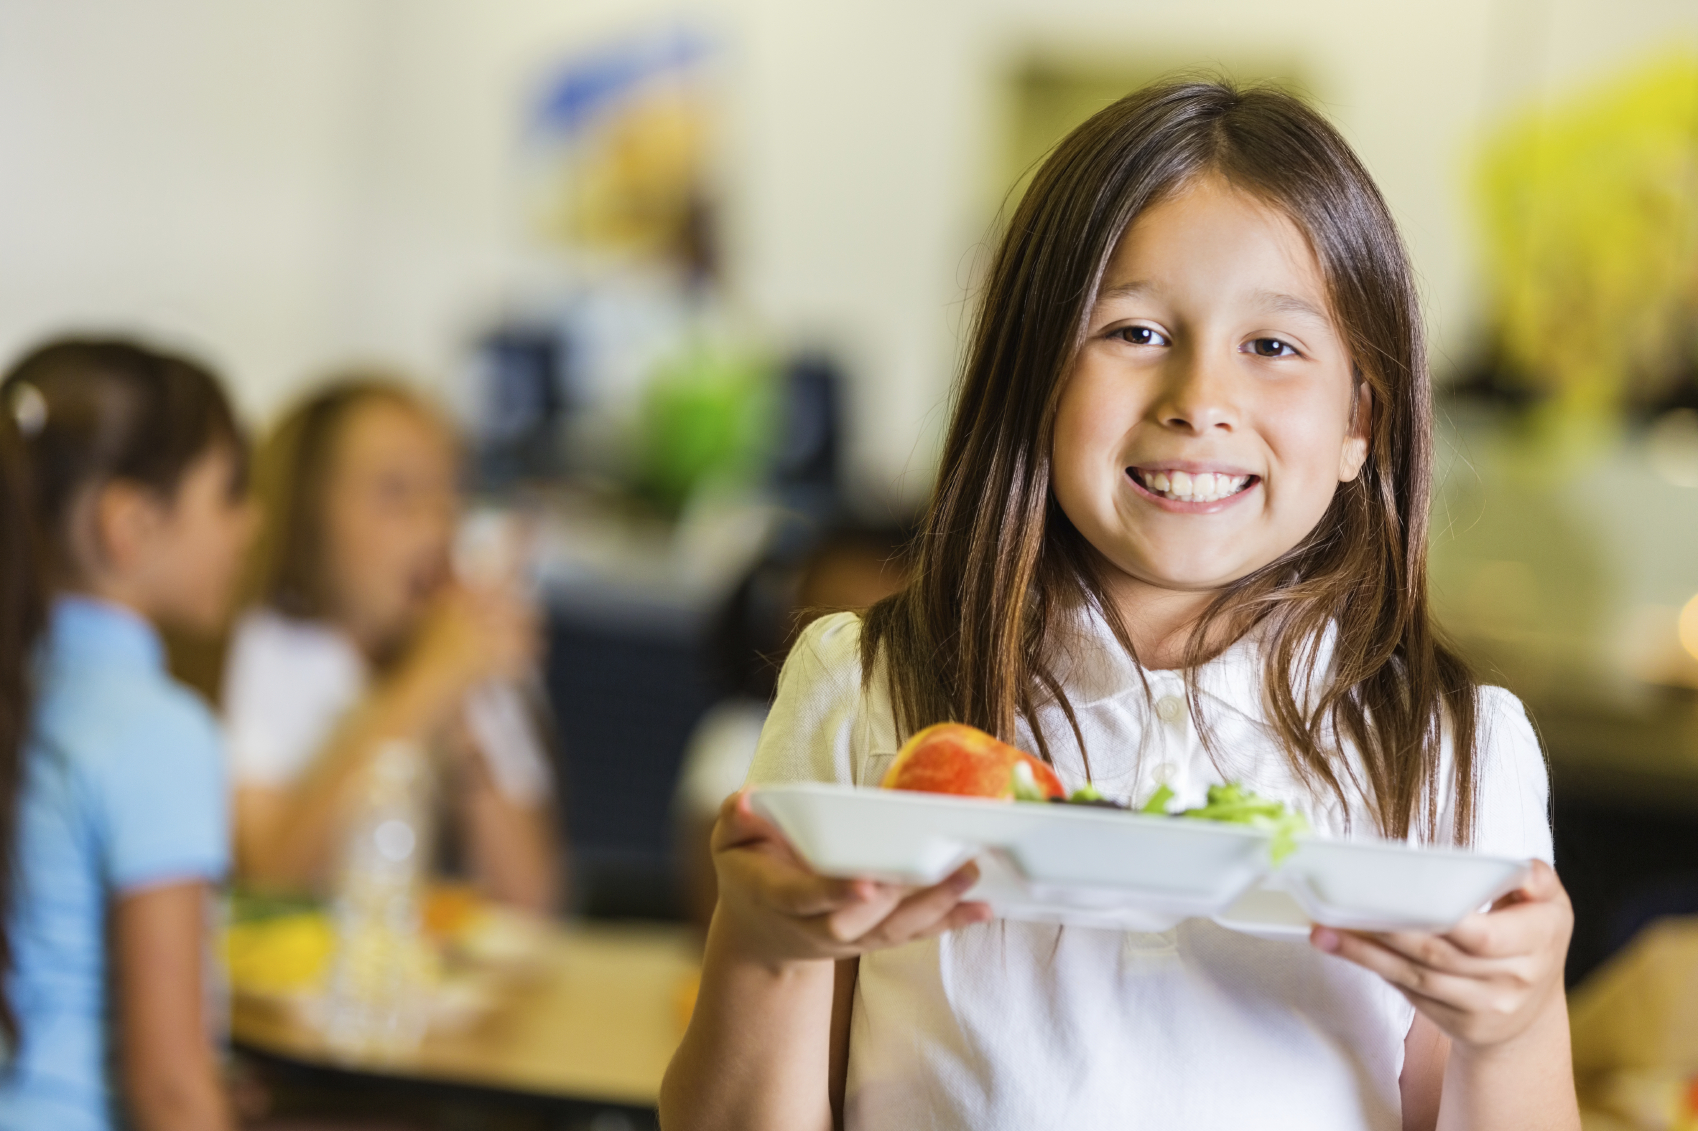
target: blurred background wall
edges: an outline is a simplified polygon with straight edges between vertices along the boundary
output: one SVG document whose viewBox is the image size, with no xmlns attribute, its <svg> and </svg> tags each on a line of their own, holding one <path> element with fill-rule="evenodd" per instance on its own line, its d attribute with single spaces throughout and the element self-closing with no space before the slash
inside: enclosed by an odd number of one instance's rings
<svg viewBox="0 0 1698 1131">
<path fill-rule="evenodd" d="M 399 362 L 438 384 L 453 380 L 472 335 L 557 268 L 525 230 L 518 192 L 525 114 L 553 65 L 576 50 L 683 16 L 718 38 L 724 61 L 723 213 L 725 273 L 731 300 L 774 341 L 830 345 L 850 377 L 849 477 L 864 490 L 911 501 L 923 494 L 977 254 L 1016 164 L 1009 92 L 1045 58 L 1101 59 L 1104 74 L 1137 77 L 1182 64 L 1285 77 L 1308 90 L 1357 144 L 1404 225 L 1426 288 L 1441 374 L 1469 350 L 1480 327 L 1480 293 L 1465 188 L 1467 164 L 1484 123 L 1668 43 L 1698 43 L 1698 7 L 1686 0 L 1503 0 L 1370 6 L 1325 0 L 1178 5 L 1102 0 L 870 0 L 850 6 L 731 0 L 687 6 L 650 0 L 298 0 L 237 5 L 191 0 L 130 5 L 89 0 L 2 0 L 0 33 L 0 354 L 69 323 L 147 328 L 202 349 L 230 373 L 246 410 L 260 419 L 324 365 L 366 356 Z"/>
</svg>

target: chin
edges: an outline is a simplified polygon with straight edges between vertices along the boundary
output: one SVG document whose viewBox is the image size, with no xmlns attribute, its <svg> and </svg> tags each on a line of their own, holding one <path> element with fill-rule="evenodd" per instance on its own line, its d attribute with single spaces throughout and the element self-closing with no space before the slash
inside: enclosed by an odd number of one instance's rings
<svg viewBox="0 0 1698 1131">
<path fill-rule="evenodd" d="M 1187 553 L 1176 553 L 1163 556 L 1164 568 L 1155 568 L 1147 561 L 1138 562 L 1135 568 L 1128 570 L 1133 576 L 1146 583 L 1163 589 L 1188 592 L 1217 590 L 1233 583 L 1254 572 L 1259 566 L 1252 563 L 1239 563 L 1222 570 L 1220 565 L 1223 555 L 1193 550 Z"/>
<path fill-rule="evenodd" d="M 160 618 L 166 628 L 193 637 L 212 637 L 224 630 L 227 623 L 225 607 L 221 604 L 217 609 L 202 609 L 194 608 L 178 610 L 171 615 Z"/>
<path fill-rule="evenodd" d="M 425 618 L 429 604 L 426 599 L 410 595 L 394 607 L 391 614 L 385 618 L 384 622 L 388 629 L 388 634 L 397 637 L 406 636 L 417 630 Z"/>
</svg>

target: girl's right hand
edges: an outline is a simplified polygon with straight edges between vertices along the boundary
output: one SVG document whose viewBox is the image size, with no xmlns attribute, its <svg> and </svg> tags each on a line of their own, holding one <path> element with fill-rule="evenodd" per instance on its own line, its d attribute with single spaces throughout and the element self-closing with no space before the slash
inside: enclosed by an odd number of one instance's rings
<svg viewBox="0 0 1698 1131">
<path fill-rule="evenodd" d="M 408 654 L 407 667 L 429 682 L 439 685 L 445 697 L 453 698 L 488 680 L 521 678 L 536 663 L 540 648 L 536 614 L 530 605 L 507 589 L 478 589 L 451 583 L 434 598 Z"/>
<path fill-rule="evenodd" d="M 725 800 L 713 832 L 712 847 L 720 894 L 715 918 L 740 957 L 777 968 L 796 962 L 843 959 L 929 937 L 992 918 L 985 903 L 962 901 L 962 896 L 978 879 L 978 867 L 970 862 L 938 884 L 922 888 L 860 880 L 842 880 L 817 876 L 798 858 L 778 830 L 751 810 L 746 789 Z"/>
</svg>

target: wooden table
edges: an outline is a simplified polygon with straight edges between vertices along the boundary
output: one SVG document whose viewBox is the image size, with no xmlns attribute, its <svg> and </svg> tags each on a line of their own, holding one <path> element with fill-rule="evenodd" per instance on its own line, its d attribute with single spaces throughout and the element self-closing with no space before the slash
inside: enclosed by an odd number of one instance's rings
<svg viewBox="0 0 1698 1131">
<path fill-rule="evenodd" d="M 683 1032 L 681 993 L 699 967 L 696 946 L 689 929 L 674 925 L 578 924 L 553 930 L 532 974 L 505 987 L 494 1010 L 460 1031 L 432 1032 L 416 1051 L 369 1062 L 351 1061 L 329 1050 L 318 1031 L 287 1009 L 237 996 L 232 1015 L 232 1035 L 237 1045 L 274 1057 L 341 1070 L 561 1098 L 649 1107 L 656 1104 L 663 1072 Z"/>
<path fill-rule="evenodd" d="M 1659 1114 L 1698 1072 L 1698 919 L 1672 918 L 1655 922 L 1569 996 L 1576 1082 L 1586 1113 L 1587 1131 L 1636 1128 L 1655 1109 Z"/>
</svg>

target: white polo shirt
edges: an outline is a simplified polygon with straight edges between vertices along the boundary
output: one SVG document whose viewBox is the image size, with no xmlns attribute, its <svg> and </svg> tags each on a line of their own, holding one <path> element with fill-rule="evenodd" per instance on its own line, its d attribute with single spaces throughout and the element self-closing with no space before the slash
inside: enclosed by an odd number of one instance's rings
<svg viewBox="0 0 1698 1131">
<path fill-rule="evenodd" d="M 1400 994 L 1374 975 L 1298 941 L 1270 941 L 1193 918 L 1166 932 L 1146 934 L 997 920 L 861 958 L 853 1008 L 844 1120 L 850 1131 L 1157 1128 L 1193 1131 L 1399 1131 L 1403 1044 L 1415 1012 Z M 1302 809 L 1321 835 L 1373 836 L 1370 810 L 1312 796 L 1297 782 L 1263 717 L 1259 651 L 1244 640 L 1196 672 L 1205 722 L 1213 731 L 1219 764 L 1204 750 L 1185 705 L 1183 676 L 1174 671 L 1138 670 L 1099 617 L 1080 620 L 1054 651 L 1086 742 L 1095 784 L 1112 799 L 1141 800 L 1164 779 L 1184 805 L 1202 805 L 1208 784 L 1231 780 Z M 859 617 L 841 614 L 816 621 L 800 638 L 785 666 L 749 779 L 753 785 L 804 780 L 876 785 L 899 747 L 883 678 L 861 687 Z M 1546 765 L 1519 700 L 1498 687 L 1482 690 L 1475 848 L 1493 854 L 1551 860 Z M 1069 791 L 1086 783 L 1080 752 L 1058 708 L 1039 711 L 1057 771 Z M 1447 795 L 1438 827 L 1451 828 L 1452 800 Z M 1019 744 L 1037 749 L 1023 723 Z"/>
</svg>

